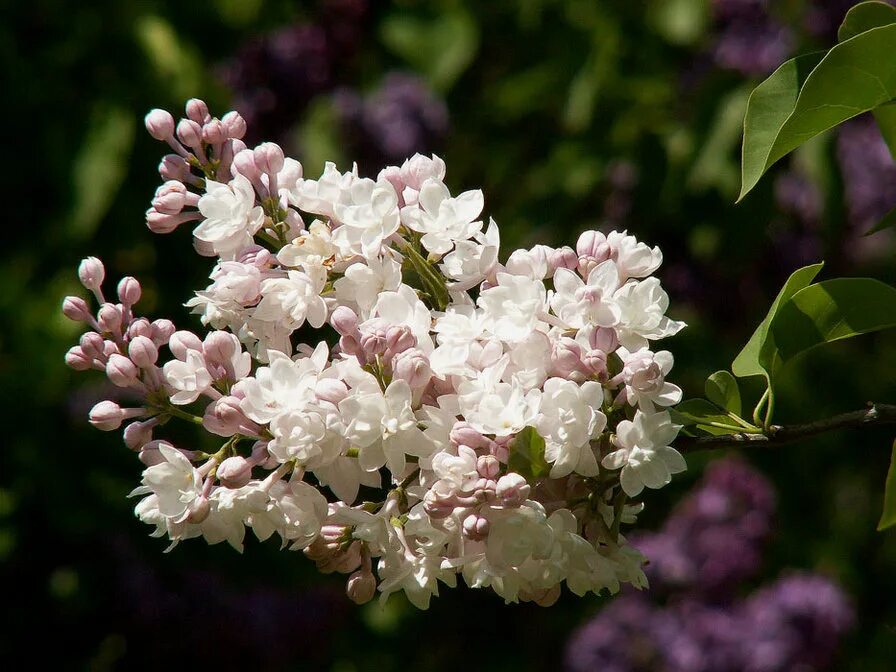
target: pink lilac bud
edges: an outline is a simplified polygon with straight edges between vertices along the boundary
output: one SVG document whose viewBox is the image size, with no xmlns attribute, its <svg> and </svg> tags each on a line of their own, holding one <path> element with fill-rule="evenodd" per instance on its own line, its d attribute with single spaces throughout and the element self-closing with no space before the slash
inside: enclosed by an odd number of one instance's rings
<svg viewBox="0 0 896 672">
<path fill-rule="evenodd" d="M 466 422 L 461 421 L 454 424 L 449 436 L 451 442 L 454 446 L 465 445 L 474 449 L 485 448 L 490 441 L 480 433 L 474 429 Z"/>
<path fill-rule="evenodd" d="M 79 341 L 80 346 L 85 355 L 93 359 L 97 359 L 105 361 L 106 357 L 105 347 L 106 343 L 102 336 L 94 332 L 89 332 L 82 335 Z"/>
<path fill-rule="evenodd" d="M 201 219 L 201 215 L 197 211 L 183 212 L 174 215 L 162 213 L 153 208 L 151 208 L 146 211 L 145 215 L 147 226 L 153 233 L 160 234 L 167 234 L 172 232 L 179 226 L 184 223 Z"/>
<path fill-rule="evenodd" d="M 82 260 L 79 266 L 78 273 L 80 281 L 84 287 L 93 292 L 98 292 L 105 277 L 105 271 L 103 263 L 97 258 L 91 256 Z"/>
<path fill-rule="evenodd" d="M 143 336 L 152 339 L 152 326 L 148 319 L 144 318 L 137 318 L 131 322 L 127 330 L 127 337 L 131 340 L 139 336 Z"/>
<path fill-rule="evenodd" d="M 89 421 L 93 426 L 102 431 L 112 431 L 119 428 L 123 420 L 127 417 L 126 413 L 119 405 L 112 401 L 101 401 L 93 407 L 89 414 Z"/>
<path fill-rule="evenodd" d="M 154 428 L 158 423 L 158 418 L 152 418 L 145 421 L 138 421 L 130 423 L 125 429 L 123 433 L 124 442 L 129 449 L 137 451 L 141 450 L 149 443 L 153 440 L 152 434 Z"/>
<path fill-rule="evenodd" d="M 159 165 L 158 171 L 161 177 L 167 181 L 186 182 L 190 176 L 190 166 L 184 158 L 176 154 L 167 154 L 162 159 Z"/>
<path fill-rule="evenodd" d="M 151 203 L 153 208 L 160 213 L 168 215 L 175 215 L 181 212 L 186 204 L 187 200 L 187 189 L 181 181 L 175 180 L 168 180 L 157 189 Z"/>
<path fill-rule="evenodd" d="M 385 352 L 388 345 L 386 336 L 387 332 L 387 322 L 376 318 L 365 323 L 364 327 L 359 340 L 360 347 L 369 358 Z"/>
<path fill-rule="evenodd" d="M 399 200 L 398 204 L 399 208 L 406 206 L 403 196 L 405 185 L 401 177 L 401 171 L 399 167 L 395 166 L 388 166 L 380 171 L 377 177 L 377 181 L 384 179 L 388 181 L 393 187 Z"/>
<path fill-rule="evenodd" d="M 217 119 L 213 119 L 202 127 L 202 138 L 205 143 L 213 145 L 218 145 L 222 144 L 228 140 L 227 130 L 222 122 Z"/>
<path fill-rule="evenodd" d="M 203 351 L 203 345 L 201 340 L 193 333 L 185 330 L 180 330 L 172 334 L 168 343 L 169 348 L 176 358 L 185 362 L 188 350 Z"/>
<path fill-rule="evenodd" d="M 417 345 L 417 339 L 406 325 L 392 325 L 386 331 L 386 344 L 387 358 L 390 358 Z"/>
<path fill-rule="evenodd" d="M 607 365 L 607 354 L 601 350 L 595 349 L 589 351 L 583 355 L 582 360 L 583 365 L 588 373 L 597 377 L 598 380 L 605 382 L 609 377 Z"/>
<path fill-rule="evenodd" d="M 164 110 L 156 108 L 147 113 L 144 119 L 145 126 L 151 137 L 160 141 L 166 141 L 173 137 L 175 126 L 175 122 L 173 116 L 168 112 Z"/>
<path fill-rule="evenodd" d="M 85 300 L 79 297 L 69 296 L 63 300 L 62 310 L 63 314 L 70 320 L 78 322 L 90 322 L 93 318 L 88 305 Z"/>
<path fill-rule="evenodd" d="M 346 335 L 340 337 L 338 344 L 339 350 L 344 354 L 357 356 L 363 366 L 367 361 L 361 348 L 358 339 L 352 336 L 344 336 Z"/>
<path fill-rule="evenodd" d="M 511 472 L 501 477 L 497 483 L 496 494 L 504 506 L 514 508 L 521 506 L 528 499 L 531 489 L 525 478 L 516 472 Z"/>
<path fill-rule="evenodd" d="M 186 519 L 188 523 L 199 524 L 205 521 L 208 517 L 210 513 L 210 503 L 207 497 L 203 495 L 195 499 L 190 506 L 189 513 Z"/>
<path fill-rule="evenodd" d="M 611 258 L 612 254 L 612 250 L 606 241 L 606 237 L 602 233 L 595 231 L 587 231 L 581 234 L 577 242 L 576 249 L 579 259 L 578 269 L 580 274 L 585 277 L 599 264 Z"/>
<path fill-rule="evenodd" d="M 101 331 L 115 334 L 118 333 L 122 323 L 122 312 L 120 308 L 112 304 L 106 303 L 99 309 L 97 320 Z"/>
<path fill-rule="evenodd" d="M 443 497 L 433 490 L 426 491 L 423 502 L 424 504 L 424 510 L 430 518 L 437 520 L 446 518 L 451 515 L 456 507 L 455 500 L 451 497 Z"/>
<path fill-rule="evenodd" d="M 132 306 L 138 302 L 141 296 L 142 292 L 141 286 L 139 282 L 136 278 L 130 276 L 126 276 L 118 283 L 117 291 L 119 299 L 123 305 L 128 307 Z"/>
<path fill-rule="evenodd" d="M 244 137 L 247 129 L 247 125 L 245 120 L 237 111 L 230 111 L 223 116 L 221 120 L 226 130 L 229 137 L 235 139 L 240 139 Z"/>
<path fill-rule="evenodd" d="M 619 344 L 617 334 L 613 328 L 597 327 L 587 333 L 587 341 L 590 346 L 595 349 L 600 350 L 608 354 L 613 352 L 618 348 Z"/>
<path fill-rule="evenodd" d="M 130 359 L 119 354 L 114 354 L 110 356 L 106 366 L 106 373 L 112 383 L 120 387 L 129 387 L 134 386 L 138 381 L 139 371 L 137 367 Z"/>
<path fill-rule="evenodd" d="M 340 380 L 333 378 L 327 378 L 318 381 L 315 386 L 315 394 L 318 399 L 336 405 L 348 396 L 348 388 L 345 383 Z"/>
<path fill-rule="evenodd" d="M 171 337 L 175 333 L 176 328 L 170 320 L 166 319 L 158 319 L 153 321 L 151 325 L 152 329 L 151 337 L 154 343 L 158 346 L 167 345 Z"/>
<path fill-rule="evenodd" d="M 85 371 L 91 369 L 93 365 L 93 360 L 84 353 L 80 346 L 74 346 L 68 350 L 65 356 L 66 365 L 75 370 L 80 371 Z"/>
<path fill-rule="evenodd" d="M 477 460 L 477 471 L 484 479 L 496 479 L 500 471 L 500 462 L 492 455 L 479 456 Z"/>
<path fill-rule="evenodd" d="M 487 537 L 490 526 L 489 521 L 485 518 L 476 514 L 469 514 L 463 521 L 462 528 L 464 536 L 473 541 L 481 541 Z"/>
<path fill-rule="evenodd" d="M 348 596 L 354 603 L 359 605 L 367 603 L 374 597 L 376 590 L 376 579 L 370 571 L 365 572 L 360 569 L 351 574 L 347 582 L 346 591 Z"/>
<path fill-rule="evenodd" d="M 154 366 L 158 358 L 158 349 L 151 339 L 144 336 L 137 336 L 131 340 L 128 346 L 128 354 L 132 362 L 141 369 L 148 369 Z"/>
<path fill-rule="evenodd" d="M 189 119 L 199 124 L 204 124 L 211 120 L 209 109 L 206 103 L 200 99 L 196 98 L 190 98 L 185 105 L 185 111 Z"/>
<path fill-rule="evenodd" d="M 347 336 L 353 336 L 357 334 L 358 330 L 358 318 L 354 311 L 346 306 L 338 306 L 333 311 L 330 317 L 330 322 L 333 327 L 340 335 Z"/>
<path fill-rule="evenodd" d="M 424 389 L 432 378 L 432 373 L 428 358 L 420 349 L 412 348 L 400 353 L 392 362 L 393 379 L 405 380 L 413 390 Z"/>
<path fill-rule="evenodd" d="M 582 353 L 581 348 L 577 342 L 568 337 L 562 337 L 552 342 L 551 362 L 552 368 L 552 375 L 564 378 L 570 378 L 577 374 L 582 372 Z"/>
<path fill-rule="evenodd" d="M 567 246 L 553 250 L 548 257 L 549 275 L 552 276 L 558 268 L 565 268 L 570 270 L 574 270 L 578 267 L 579 259 L 575 250 Z"/>
<path fill-rule="evenodd" d="M 276 143 L 266 142 L 254 148 L 254 155 L 255 163 L 259 171 L 268 175 L 276 175 L 283 168 L 285 159 L 283 151 Z"/>
<path fill-rule="evenodd" d="M 241 252 L 237 259 L 241 263 L 262 268 L 268 267 L 272 265 L 275 259 L 269 250 L 258 245 L 253 245 Z"/>
<path fill-rule="evenodd" d="M 218 467 L 216 474 L 221 484 L 228 488 L 234 489 L 242 487 L 250 481 L 252 474 L 252 464 L 242 456 L 233 456 L 224 460 Z"/>
<path fill-rule="evenodd" d="M 228 333 L 220 331 L 213 331 L 206 336 L 205 340 L 202 344 L 202 351 L 207 360 L 212 363 L 221 365 L 227 368 L 230 364 L 230 360 L 239 351 L 239 343 Z"/>
<path fill-rule="evenodd" d="M 178 139 L 185 145 L 195 150 L 200 149 L 202 144 L 201 131 L 201 126 L 195 121 L 187 119 L 183 119 L 178 123 L 176 131 Z"/>
<path fill-rule="evenodd" d="M 208 405 L 203 418 L 203 426 L 210 432 L 219 436 L 228 437 L 238 433 L 257 434 L 258 426 L 242 412 L 240 398 L 232 396 L 224 396 Z"/>
<path fill-rule="evenodd" d="M 234 155 L 233 160 L 232 169 L 247 178 L 253 183 L 257 183 L 260 177 L 260 172 L 259 168 L 256 164 L 255 153 L 249 149 L 244 149 Z"/>
</svg>

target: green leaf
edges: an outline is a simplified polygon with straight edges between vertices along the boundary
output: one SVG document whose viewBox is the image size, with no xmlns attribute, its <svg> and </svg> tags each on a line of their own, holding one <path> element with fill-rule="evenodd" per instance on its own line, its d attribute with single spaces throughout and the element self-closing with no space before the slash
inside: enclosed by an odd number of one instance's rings
<svg viewBox="0 0 896 672">
<path fill-rule="evenodd" d="M 875 225 L 867 232 L 863 235 L 868 236 L 896 225 L 896 209 L 893 209 L 884 216 L 880 222 Z"/>
<path fill-rule="evenodd" d="M 443 92 L 448 90 L 474 59 L 479 45 L 479 35 L 476 23 L 466 11 L 458 9 L 431 19 L 412 16 L 405 13 L 395 13 L 386 17 L 380 27 L 380 36 L 386 47 L 405 60 L 426 77 L 434 88 Z"/>
<path fill-rule="evenodd" d="M 85 137 L 74 161 L 72 171 L 73 199 L 67 232 L 78 238 L 88 238 L 94 234 L 98 225 L 107 212 L 127 172 L 128 163 L 134 140 L 136 123 L 133 114 L 125 108 L 101 104 L 94 109 Z"/>
<path fill-rule="evenodd" d="M 518 433 L 510 444 L 508 463 L 509 469 L 518 473 L 526 478 L 530 482 L 549 475 L 550 468 L 544 457 L 545 449 L 545 441 L 533 427 L 526 427 Z"/>
<path fill-rule="evenodd" d="M 741 396 L 737 381 L 729 371 L 725 370 L 721 370 L 712 374 L 707 380 L 705 384 L 705 396 L 712 402 L 718 406 L 738 416 L 742 414 Z"/>
<path fill-rule="evenodd" d="M 795 109 L 801 88 L 808 77 L 824 56 L 824 51 L 798 57 L 785 62 L 766 79 L 754 89 L 749 98 L 744 119 L 744 130 L 742 152 L 740 200 L 753 188 L 769 165 L 769 158 L 781 128 Z"/>
<path fill-rule="evenodd" d="M 708 423 L 717 423 L 725 425 L 733 425 L 732 419 L 723 411 L 707 400 L 695 398 L 684 401 L 669 410 L 673 423 L 695 428 L 709 434 L 718 435 L 731 434 L 738 430 L 714 426 Z"/>
<path fill-rule="evenodd" d="M 848 11 L 838 31 L 838 42 L 842 42 L 874 28 L 889 24 L 896 23 L 896 8 L 885 2 L 874 0 L 855 5 Z"/>
<path fill-rule="evenodd" d="M 774 352 L 762 353 L 770 374 L 798 355 L 820 345 L 887 328 L 896 327 L 896 288 L 871 278 L 838 278 L 811 285 L 797 292 L 779 308 L 770 325 L 769 332 L 773 338 Z"/>
<path fill-rule="evenodd" d="M 891 455 L 891 459 L 885 483 L 884 502 L 882 514 L 876 530 L 880 531 L 896 525 L 896 441 L 894 441 Z"/>
<path fill-rule="evenodd" d="M 896 159 L 896 103 L 892 102 L 877 107 L 872 113 L 880 131 L 888 147 L 892 156 Z"/>
<path fill-rule="evenodd" d="M 893 57 L 893 46 L 896 42 L 896 23 L 867 30 L 833 47 L 807 75 L 817 55 L 804 56 L 785 63 L 753 92 L 745 118 L 741 199 L 753 188 L 760 178 L 774 163 L 807 140 L 860 113 L 874 109 L 896 97 L 896 61 Z"/>
<path fill-rule="evenodd" d="M 788 300 L 798 291 L 808 286 L 824 266 L 823 262 L 799 269 L 792 274 L 785 283 L 772 305 L 767 315 L 757 328 L 745 346 L 732 363 L 731 369 L 737 377 L 748 377 L 762 375 L 769 379 L 769 374 L 760 361 L 760 355 L 767 338 L 769 326 L 782 304 Z"/>
</svg>

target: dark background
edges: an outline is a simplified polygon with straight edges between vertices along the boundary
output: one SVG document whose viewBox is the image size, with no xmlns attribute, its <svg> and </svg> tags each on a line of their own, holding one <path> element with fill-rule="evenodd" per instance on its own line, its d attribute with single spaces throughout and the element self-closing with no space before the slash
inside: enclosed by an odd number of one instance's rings
<svg viewBox="0 0 896 672">
<path fill-rule="evenodd" d="M 896 200 L 896 169 L 870 120 L 860 118 L 808 144 L 774 170 L 736 207 L 742 115 L 750 89 L 788 56 L 831 45 L 848 2 L 732 0 L 536 0 L 411 2 L 216 0 L 203 3 L 33 0 L 5 7 L 0 42 L 3 63 L 5 239 L 0 277 L 0 389 L 4 436 L 0 452 L 0 583 L 3 602 L 0 650 L 70 669 L 180 669 L 189 665 L 324 670 L 556 669 L 570 632 L 600 609 L 604 599 L 564 595 L 556 606 L 510 605 L 480 591 L 446 589 L 427 612 L 417 612 L 401 598 L 357 608 L 344 597 L 342 576 L 320 576 L 303 556 L 250 540 L 243 555 L 192 540 L 164 555 L 165 540 L 150 539 L 125 496 L 138 482 L 141 466 L 115 433 L 99 433 L 86 424 L 86 410 L 112 392 L 100 375 L 69 372 L 62 359 L 80 331 L 58 311 L 63 296 L 78 292 L 76 263 L 88 253 L 103 257 L 110 280 L 131 273 L 144 283 L 143 314 L 199 328 L 182 303 L 206 282 L 211 263 L 193 253 L 187 230 L 155 237 L 142 221 L 159 178 L 154 168 L 166 148 L 145 135 L 141 117 L 154 106 L 180 113 L 186 97 L 204 97 L 218 117 L 234 106 L 249 119 L 251 140 L 277 140 L 315 176 L 327 158 L 346 170 L 355 159 L 367 175 L 416 151 L 435 151 L 446 159 L 451 191 L 482 187 L 488 212 L 500 224 L 504 253 L 537 243 L 570 245 L 584 228 L 624 228 L 665 252 L 660 276 L 672 299 L 670 314 L 690 326 L 665 345 L 676 354 L 675 382 L 696 397 L 707 374 L 731 364 L 790 271 L 824 258 L 824 276 L 869 275 L 894 282 L 896 247 L 892 235 L 861 236 Z M 840 652 L 842 670 L 892 670 L 896 642 L 896 532 L 875 533 L 892 432 L 843 433 L 779 451 L 746 456 L 774 483 L 779 499 L 775 532 L 758 585 L 788 568 L 817 571 L 839 582 L 853 601 L 859 620 Z M 779 421 L 806 420 L 860 407 L 867 400 L 896 401 L 896 339 L 885 333 L 811 353 L 788 369 L 779 394 Z M 643 526 L 654 529 L 715 455 L 695 455 L 669 488 L 646 494 Z"/>
</svg>

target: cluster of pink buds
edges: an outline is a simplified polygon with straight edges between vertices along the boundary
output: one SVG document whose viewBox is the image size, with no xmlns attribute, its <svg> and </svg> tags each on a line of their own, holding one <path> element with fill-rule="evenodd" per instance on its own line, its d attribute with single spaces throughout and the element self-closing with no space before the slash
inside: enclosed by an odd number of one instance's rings
<svg viewBox="0 0 896 672">
<path fill-rule="evenodd" d="M 82 298 L 66 298 L 63 312 L 91 329 L 65 357 L 73 369 L 99 369 L 137 401 L 131 409 L 106 400 L 91 410 L 90 421 L 104 431 L 120 428 L 145 465 L 135 514 L 174 544 L 193 536 L 242 548 L 247 528 L 261 541 L 277 535 L 285 548 L 302 550 L 322 571 L 347 573 L 347 595 L 358 603 L 399 591 L 423 609 L 442 584 L 454 586 L 459 575 L 472 587 L 489 588 L 506 600 L 552 604 L 565 584 L 573 593 L 616 591 L 623 582 L 643 586 L 642 557 L 627 544 L 620 526 L 633 524 L 641 505 L 631 501 L 646 488 L 660 488 L 686 466 L 671 444 L 679 431 L 668 410 L 681 399 L 681 390 L 667 380 L 674 358 L 651 345 L 685 326 L 667 317 L 668 297 L 654 276 L 663 255 L 625 232 L 584 232 L 574 247 L 518 249 L 501 262 L 498 224 L 483 219 L 484 195 L 476 189 L 452 195 L 441 158 L 416 155 L 370 179 L 328 163 L 319 179 L 304 178 L 302 166 L 272 143 L 244 146 L 245 122 L 234 112 L 213 119 L 204 103 L 191 99 L 181 122 L 159 109 L 145 118 L 149 133 L 173 148 L 159 166 L 163 180 L 146 218 L 151 230 L 167 234 L 190 221 L 196 251 L 216 259 L 208 284 L 188 301 L 208 331 L 202 336 L 134 315 L 140 284 L 127 277 L 118 286 L 118 304 L 103 298 L 103 265 L 93 257 L 82 262 L 79 277 L 101 306 L 95 315 Z M 174 446 L 164 435 L 166 423 L 184 421 L 214 437 L 220 447 L 212 453 Z M 295 345 L 297 329 L 320 330 L 320 343 Z"/>
</svg>

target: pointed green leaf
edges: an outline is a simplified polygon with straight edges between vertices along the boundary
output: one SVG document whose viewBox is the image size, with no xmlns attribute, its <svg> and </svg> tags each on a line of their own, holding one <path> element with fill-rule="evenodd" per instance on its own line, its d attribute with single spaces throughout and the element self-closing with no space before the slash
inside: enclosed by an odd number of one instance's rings
<svg viewBox="0 0 896 672">
<path fill-rule="evenodd" d="M 741 396 L 738 384 L 733 375 L 729 371 L 721 370 L 712 374 L 707 380 L 705 384 L 705 396 L 712 402 L 718 406 L 738 416 L 742 414 Z"/>
<path fill-rule="evenodd" d="M 896 8 L 885 2 L 874 0 L 855 5 L 848 11 L 838 31 L 838 42 L 843 42 L 859 34 L 880 26 L 896 23 Z"/>
<path fill-rule="evenodd" d="M 874 226 L 866 233 L 863 235 L 868 236 L 896 225 L 896 209 L 893 209 L 884 216 L 881 221 Z"/>
<path fill-rule="evenodd" d="M 545 449 L 545 441 L 533 427 L 526 427 L 515 436 L 510 445 L 508 464 L 509 469 L 518 473 L 531 482 L 539 478 L 548 476 L 550 468 L 544 457 Z"/>
<path fill-rule="evenodd" d="M 797 292 L 779 308 L 771 323 L 769 330 L 774 346 L 774 353 L 770 353 L 764 363 L 771 374 L 796 356 L 820 345 L 879 330 L 896 327 L 896 289 L 875 279 L 867 278 L 838 278 L 811 285 Z"/>
<path fill-rule="evenodd" d="M 748 342 L 732 363 L 731 369 L 736 376 L 745 377 L 764 375 L 768 379 L 769 374 L 760 361 L 760 355 L 767 338 L 769 326 L 781 305 L 789 299 L 798 291 L 808 286 L 824 266 L 822 262 L 796 270 L 787 280 L 772 305 L 767 315 L 757 328 Z"/>
<path fill-rule="evenodd" d="M 891 459 L 885 483 L 884 502 L 882 514 L 876 530 L 880 531 L 896 525 L 896 441 L 894 441 L 891 455 Z"/>
<path fill-rule="evenodd" d="M 745 119 L 741 198 L 745 196 L 772 165 L 801 144 L 838 124 L 863 112 L 872 110 L 896 97 L 896 61 L 893 57 L 893 46 L 896 42 L 896 23 L 867 30 L 833 47 L 802 81 L 806 68 L 811 67 L 813 55 L 800 57 L 783 65 L 754 91 Z"/>
</svg>

